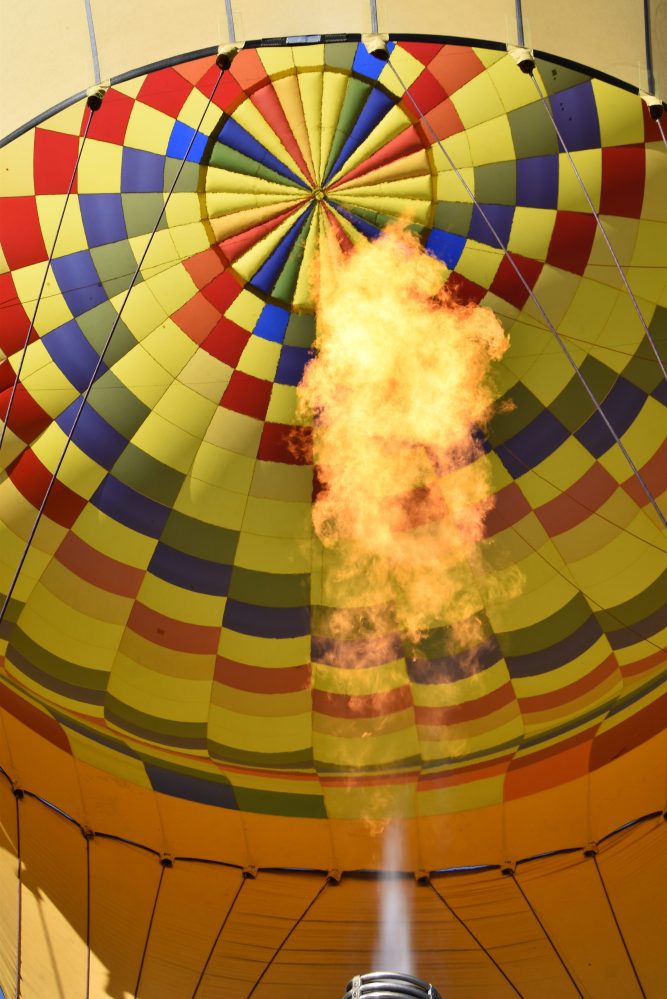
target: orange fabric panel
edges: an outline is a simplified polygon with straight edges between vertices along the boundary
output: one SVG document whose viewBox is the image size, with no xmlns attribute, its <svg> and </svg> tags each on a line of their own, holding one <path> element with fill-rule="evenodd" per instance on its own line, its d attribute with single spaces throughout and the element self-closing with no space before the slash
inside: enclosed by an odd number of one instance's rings
<svg viewBox="0 0 667 999">
<path fill-rule="evenodd" d="M 647 997 L 664 995 L 667 971 L 667 822 L 659 818 L 631 829 L 603 845 L 597 859 L 612 904 Z"/>
<path fill-rule="evenodd" d="M 91 996 L 111 996 L 119 999 L 126 993 L 134 995 L 144 946 L 147 936 L 160 875 L 162 869 L 156 856 L 125 843 L 97 837 L 90 844 L 91 892 L 91 945 L 97 959 L 91 970 Z"/>
<path fill-rule="evenodd" d="M 451 907 L 469 927 L 483 946 L 490 952 L 524 999 L 564 999 L 578 994 L 512 878 L 503 876 L 498 870 L 454 877 L 443 878 L 441 892 Z"/>
<path fill-rule="evenodd" d="M 620 939 L 593 860 L 579 853 L 538 860 L 521 866 L 517 872 L 517 879 L 584 995 L 599 996 L 619 995 L 626 999 L 641 999 L 641 993 Z"/>
<path fill-rule="evenodd" d="M 16 977 L 17 941 L 17 871 L 16 848 L 16 803 L 8 781 L 0 774 L 0 986 L 7 997 L 13 995 Z"/>
<path fill-rule="evenodd" d="M 76 766 L 73 757 L 31 728 L 19 721 L 10 712 L 0 709 L 11 754 L 11 777 L 19 787 L 25 788 L 54 804 L 60 809 L 81 820 L 82 804 L 76 772 Z M 43 712 L 32 709 L 48 724 L 49 718 Z M 56 729 L 64 736 L 58 725 Z"/>
<path fill-rule="evenodd" d="M 19 803 L 22 860 L 24 865 L 22 892 L 22 999 L 42 999 L 47 996 L 57 999 L 84 999 L 86 988 L 86 842 L 78 827 L 27 794 Z"/>
<path fill-rule="evenodd" d="M 147 951 L 139 992 L 142 997 L 191 996 L 204 969 L 209 953 L 241 882 L 241 871 L 219 866 L 177 860 L 174 867 L 165 871 Z"/>
<path fill-rule="evenodd" d="M 209 966 L 205 981 L 197 994 L 199 999 L 245 999 L 252 986 L 262 974 L 285 937 L 317 893 L 323 882 L 323 876 L 309 873 L 290 874 L 286 873 L 262 872 L 255 880 L 250 879 L 245 883 L 216 947 Z M 285 996 L 294 995 L 294 978 Z M 300 974 L 299 981 L 305 983 L 308 975 Z M 261 985 L 257 996 L 267 994 Z"/>
<path fill-rule="evenodd" d="M 590 774 L 591 820 L 591 840 L 597 840 L 630 821 L 664 807 L 664 798 L 667 785 L 667 730 L 654 737 Z"/>
</svg>

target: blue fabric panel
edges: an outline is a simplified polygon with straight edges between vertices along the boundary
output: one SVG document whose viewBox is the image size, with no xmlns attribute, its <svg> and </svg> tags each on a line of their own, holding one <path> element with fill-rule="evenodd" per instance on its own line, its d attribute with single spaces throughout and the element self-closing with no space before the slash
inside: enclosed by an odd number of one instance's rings
<svg viewBox="0 0 667 999">
<path fill-rule="evenodd" d="M 112 518 L 145 536 L 159 538 L 169 516 L 170 509 L 142 495 L 109 475 L 101 483 L 91 499 L 92 504 Z"/>
<path fill-rule="evenodd" d="M 167 149 L 167 156 L 182 160 L 185 156 L 189 144 L 195 134 L 195 130 L 182 122 L 175 120 Z M 198 163 L 202 161 L 208 137 L 202 133 L 198 132 L 187 156 L 187 161 Z"/>
<path fill-rule="evenodd" d="M 77 316 L 93 308 L 102 302 L 107 300 L 107 293 L 103 287 L 89 251 L 83 250 L 65 256 L 53 259 L 52 268 L 64 298 L 73 315 Z"/>
<path fill-rule="evenodd" d="M 117 194 L 79 194 L 79 202 L 84 228 L 89 246 L 98 246 L 126 239 L 127 235 L 121 195 Z"/>
<path fill-rule="evenodd" d="M 307 363 L 312 356 L 312 352 L 307 348 L 285 345 L 282 349 L 275 378 L 275 383 L 295 386 L 298 385 L 303 375 L 304 369 Z"/>
<path fill-rule="evenodd" d="M 557 208 L 559 158 L 554 155 L 520 159 L 516 161 L 517 179 L 517 205 L 526 207 Z"/>
<path fill-rule="evenodd" d="M 229 785 L 218 780 L 209 780 L 202 778 L 146 763 L 145 767 L 153 789 L 160 792 L 185 799 L 224 808 L 236 810 L 237 806 L 233 790 Z"/>
<path fill-rule="evenodd" d="M 371 79 L 377 79 L 386 65 L 385 62 L 369 54 L 363 42 L 360 42 L 356 52 L 352 67 L 353 72 Z M 388 51 L 390 54 L 395 46 L 394 41 L 387 44 Z"/>
<path fill-rule="evenodd" d="M 128 193 L 162 192 L 164 188 L 164 167 L 165 161 L 163 156 L 146 151 L 125 147 L 123 153 L 121 176 L 121 191 Z"/>
<path fill-rule="evenodd" d="M 283 342 L 290 317 L 290 312 L 279 306 L 267 304 L 262 311 L 254 329 L 254 334 L 267 340 L 279 343 Z"/>
<path fill-rule="evenodd" d="M 395 103 L 393 99 L 379 89 L 372 89 L 357 119 L 334 164 L 326 179 L 325 183 L 336 174 L 348 158 L 370 134 Z"/>
<path fill-rule="evenodd" d="M 79 392 L 83 392 L 89 383 L 98 360 L 98 354 L 90 344 L 76 322 L 72 320 L 47 334 L 42 338 L 42 342 L 59 369 L 66 376 Z M 98 373 L 99 378 L 107 369 L 103 362 Z"/>
<path fill-rule="evenodd" d="M 513 219 L 514 207 L 504 205 L 484 204 L 482 208 L 504 245 L 508 244 Z M 469 238 L 498 248 L 498 242 L 483 217 L 479 208 L 476 204 L 473 209 L 469 233 Z"/>
<path fill-rule="evenodd" d="M 240 633 L 259 637 L 276 638 L 289 638 L 307 636 L 310 631 L 310 609 L 306 607 L 286 608 L 262 607 L 227 598 L 222 626 Z"/>
<path fill-rule="evenodd" d="M 110 469 L 123 451 L 127 444 L 127 440 L 102 418 L 91 405 L 87 404 L 84 408 L 78 421 L 73 437 L 73 442 L 82 451 L 104 468 Z M 80 400 L 75 400 L 58 416 L 56 421 L 65 434 L 68 434 L 80 405 Z"/>
<path fill-rule="evenodd" d="M 426 242 L 426 249 L 432 254 L 444 262 L 449 269 L 453 269 L 456 265 L 460 257 L 466 242 L 466 238 L 462 236 L 437 229 L 433 229 Z"/>
<path fill-rule="evenodd" d="M 270 295 L 291 252 L 293 247 L 303 228 L 305 221 L 312 213 L 312 204 L 291 228 L 253 277 L 251 283 L 266 294 Z M 274 339 L 271 337 L 264 337 L 268 339 Z M 262 337 L 265 334 L 259 333 Z M 258 332 L 256 327 L 254 332 Z"/>
<path fill-rule="evenodd" d="M 569 432 L 548 409 L 545 409 L 526 427 L 506 442 L 496 447 L 496 452 L 513 478 L 517 478 L 552 454 L 569 436 Z"/>
<path fill-rule="evenodd" d="M 612 387 L 606 398 L 601 404 L 601 408 L 619 438 L 627 431 L 638 415 L 647 397 L 642 390 L 622 377 L 619 377 Z M 575 436 L 593 456 L 598 457 L 604 453 L 615 443 L 612 435 L 597 411 L 576 431 Z"/>
<path fill-rule="evenodd" d="M 305 183 L 284 165 L 243 128 L 230 117 L 219 133 L 218 141 L 262 164 L 290 180 L 301 187 L 306 187 Z"/>
<path fill-rule="evenodd" d="M 182 552 L 160 542 L 157 546 L 149 565 L 149 571 L 163 580 L 192 591 L 217 596 L 227 596 L 231 574 L 231 566 L 202 559 Z"/>
<path fill-rule="evenodd" d="M 554 118 L 568 150 L 595 149 L 601 145 L 599 122 L 593 89 L 591 81 L 586 81 L 571 88 L 553 95 L 549 99 Z"/>
</svg>

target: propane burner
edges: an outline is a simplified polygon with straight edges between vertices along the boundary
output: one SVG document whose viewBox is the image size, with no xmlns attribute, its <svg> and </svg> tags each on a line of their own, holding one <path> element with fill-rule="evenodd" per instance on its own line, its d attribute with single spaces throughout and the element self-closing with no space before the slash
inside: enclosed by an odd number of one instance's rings
<svg viewBox="0 0 667 999">
<path fill-rule="evenodd" d="M 391 972 L 373 972 L 362 975 L 357 975 L 347 984 L 343 999 L 402 999 L 442 999 L 441 995 L 434 986 L 407 974 Z"/>
</svg>

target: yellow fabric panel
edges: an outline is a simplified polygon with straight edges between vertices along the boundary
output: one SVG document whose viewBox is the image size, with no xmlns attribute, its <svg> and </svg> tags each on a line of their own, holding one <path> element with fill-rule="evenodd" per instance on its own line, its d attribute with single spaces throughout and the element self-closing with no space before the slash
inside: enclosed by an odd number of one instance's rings
<svg viewBox="0 0 667 999">
<path fill-rule="evenodd" d="M 620 941 L 618 931 L 593 859 L 578 853 L 521 865 L 517 873 L 518 882 L 542 921 L 566 965 L 585 995 L 598 996 L 622 995 L 624 999 L 640 999 L 642 994 Z"/>
<path fill-rule="evenodd" d="M 288 932 L 315 896 L 323 882 L 323 875 L 304 874 L 300 879 L 288 874 L 262 874 L 245 884 L 216 946 L 209 965 L 206 982 L 199 992 L 203 999 L 209 999 L 222 993 L 232 999 L 244 999 Z"/>
<path fill-rule="evenodd" d="M 162 868 L 157 857 L 135 847 L 112 840 L 97 837 L 90 843 L 90 869 L 91 887 L 90 928 L 91 946 L 101 963 L 91 968 L 91 995 L 134 995 L 145 941 L 147 937 L 150 919 Z"/>
<path fill-rule="evenodd" d="M 80 211 L 75 198 L 71 197 L 68 204 L 57 239 L 55 256 L 60 257 L 70 253 L 88 249 L 88 243 L 83 225 Z M 36 196 L 35 200 L 38 212 L 40 224 L 46 248 L 49 252 L 52 247 L 56 231 L 61 218 L 65 201 L 65 195 L 51 195 Z"/>
<path fill-rule="evenodd" d="M 12 996 L 16 979 L 17 942 L 17 910 L 16 803 L 8 780 L 0 773 L 0 964 L 0 985 L 6 997 Z M 0 761 L 3 766 L 8 766 L 4 754 Z"/>
<path fill-rule="evenodd" d="M 219 866 L 177 861 L 174 867 L 165 871 L 144 964 L 139 996 L 191 996 L 204 969 L 208 955 L 241 882 L 241 871 Z"/>
<path fill-rule="evenodd" d="M 489 950 L 522 995 L 533 995 L 553 999 L 575 996 L 576 992 L 558 959 L 512 879 L 503 877 L 499 870 L 484 874 L 466 875 L 448 882 L 444 894 L 453 911 L 468 924 L 483 946 Z M 528 951 L 531 960 L 524 960 Z"/>
<path fill-rule="evenodd" d="M 27 795 L 20 803 L 21 852 L 24 869 L 22 891 L 22 978 L 21 995 L 28 999 L 41 999 L 46 996 L 79 998 L 85 996 L 86 980 L 86 841 L 77 827 Z"/>
<path fill-rule="evenodd" d="M 654 823 L 646 823 L 613 841 L 599 851 L 598 863 L 621 929 L 631 953 L 639 976 L 647 996 L 660 995 L 667 980 L 667 949 L 665 945 L 665 927 L 667 923 L 667 894 L 664 889 L 667 882 L 667 823 L 659 816 Z"/>
</svg>

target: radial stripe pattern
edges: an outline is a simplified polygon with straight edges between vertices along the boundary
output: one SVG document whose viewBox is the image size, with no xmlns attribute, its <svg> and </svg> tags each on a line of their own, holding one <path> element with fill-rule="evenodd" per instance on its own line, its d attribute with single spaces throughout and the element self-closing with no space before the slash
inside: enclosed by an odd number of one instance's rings
<svg viewBox="0 0 667 999">
<path fill-rule="evenodd" d="M 549 314 L 655 496 L 665 502 L 664 382 L 568 162 L 529 80 L 501 52 L 431 43 L 391 43 L 391 58 L 427 121 L 425 125 L 387 67 L 350 42 L 244 50 L 225 73 L 125 308 L 53 491 L 0 633 L 2 704 L 66 752 L 144 787 L 238 811 L 355 819 L 365 813 L 370 786 L 408 787 L 404 809 L 428 816 L 498 803 L 588 774 L 660 728 L 667 631 L 664 537 L 640 487 L 484 221 L 432 138 L 433 128 Z M 447 266 L 455 295 L 494 308 L 510 333 L 511 347 L 497 375 L 503 407 L 486 440 L 496 497 L 484 544 L 499 566 L 517 564 L 526 583 L 519 597 L 480 608 L 487 634 L 481 647 L 447 652 L 437 629 L 417 649 L 397 642 L 366 674 L 346 666 L 364 636 L 333 636 L 330 621 L 337 604 L 326 556 L 311 532 L 312 468 L 292 447 L 297 389 L 314 340 L 313 285 L 318 245 L 329 232 L 346 248 L 402 218 Z M 111 88 L 93 121 L 11 412 L 0 477 L 0 591 L 6 592 L 79 402 L 218 73 L 207 58 L 149 74 Z M 663 351 L 667 331 L 664 149 L 638 98 L 561 66 L 538 65 L 552 111 L 614 243 L 651 331 Z M 82 132 L 83 108 L 62 112 L 7 147 L 9 194 L 2 207 L 0 400 L 6 406 Z"/>
</svg>

